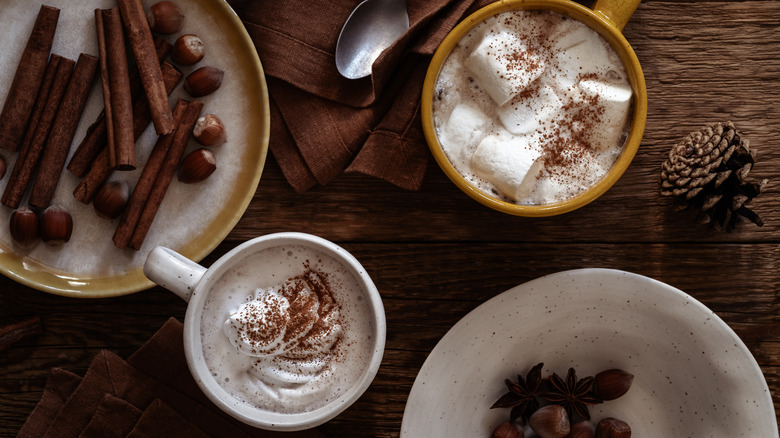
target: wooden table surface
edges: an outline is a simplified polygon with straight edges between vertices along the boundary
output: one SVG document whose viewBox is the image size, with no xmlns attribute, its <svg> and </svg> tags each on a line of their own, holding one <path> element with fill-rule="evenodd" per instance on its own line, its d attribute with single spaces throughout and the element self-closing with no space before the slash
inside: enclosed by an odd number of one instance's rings
<svg viewBox="0 0 780 438">
<path fill-rule="evenodd" d="M 558 271 L 587 267 L 609 267 L 645 275 L 684 290 L 713 310 L 736 331 L 760 365 L 773 394 L 776 412 L 780 411 L 780 233 L 780 71 L 780 1 L 663 2 L 649 0 L 641 4 L 624 31 L 639 57 L 646 77 L 649 103 L 646 133 L 636 158 L 622 179 L 600 199 L 577 211 L 554 218 L 532 219 L 509 216 L 484 208 L 458 190 L 431 160 L 422 190 L 411 193 L 366 176 L 343 175 L 331 184 L 298 196 L 286 183 L 276 163 L 270 157 L 251 206 L 227 239 L 202 262 L 207 266 L 241 241 L 280 230 L 313 233 L 342 245 L 362 262 L 382 294 L 387 316 L 387 345 L 380 371 L 365 395 L 343 414 L 321 428 L 331 436 L 398 436 L 405 404 L 417 372 L 436 343 L 461 317 L 488 299 L 516 285 Z M 110 349 L 124 358 L 144 343 L 171 315 L 183 319 L 185 302 L 160 288 L 118 298 L 88 300 L 58 297 L 33 290 L 2 277 L 0 281 L 0 320 L 31 315 L 41 316 L 44 332 L 0 353 L 0 437 L 14 436 L 40 398 L 49 368 L 60 367 L 82 374 L 99 349 Z M 761 228 L 748 224 L 731 233 L 695 226 L 690 215 L 674 212 L 657 193 L 659 166 L 672 143 L 691 131 L 711 122 L 732 120 L 759 152 L 752 176 L 771 179 L 768 189 L 751 204 L 767 223 Z"/>
</svg>

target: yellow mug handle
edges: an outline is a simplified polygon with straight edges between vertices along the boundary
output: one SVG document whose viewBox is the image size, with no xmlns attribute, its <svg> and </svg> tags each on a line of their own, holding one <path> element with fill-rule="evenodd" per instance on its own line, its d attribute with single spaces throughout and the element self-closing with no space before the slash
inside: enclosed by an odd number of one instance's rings
<svg viewBox="0 0 780 438">
<path fill-rule="evenodd" d="M 633 13 L 641 2 L 641 0 L 597 0 L 592 9 L 597 14 L 607 19 L 613 26 L 622 31 Z"/>
</svg>

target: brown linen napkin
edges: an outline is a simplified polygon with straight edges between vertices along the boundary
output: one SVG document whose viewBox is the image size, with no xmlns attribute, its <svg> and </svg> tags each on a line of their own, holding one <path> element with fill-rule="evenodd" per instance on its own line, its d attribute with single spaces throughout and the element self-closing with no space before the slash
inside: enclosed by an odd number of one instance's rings
<svg viewBox="0 0 780 438">
<path fill-rule="evenodd" d="M 42 397 L 20 430 L 17 436 L 20 438 L 36 438 L 42 436 L 46 431 L 59 411 L 66 401 L 79 385 L 82 379 L 75 374 L 60 368 L 53 368 L 50 372 L 46 382 Z"/>
<path fill-rule="evenodd" d="M 173 409 L 159 399 L 155 399 L 143 413 L 133 429 L 127 436 L 127 438 L 147 438 L 164 437 L 201 438 L 208 438 L 208 436 Z"/>
<path fill-rule="evenodd" d="M 109 394 L 105 394 L 98 405 L 88 424 L 80 433 L 79 438 L 124 438 L 133 428 L 143 413 L 143 411 L 123 400 Z"/>
<path fill-rule="evenodd" d="M 150 436 L 164 430 L 161 421 L 169 422 L 168 426 L 193 432 L 185 435 L 167 434 L 157 436 L 197 436 L 198 431 L 210 436 L 251 437 L 272 437 L 313 438 L 322 436 L 316 429 L 290 433 L 265 431 L 253 428 L 232 418 L 213 405 L 200 390 L 189 373 L 183 351 L 182 324 L 172 317 L 147 343 L 130 357 L 131 365 L 109 351 L 102 351 L 94 358 L 83 379 L 62 370 L 53 370 L 42 398 L 20 432 L 21 437 L 54 437 L 105 436 L 99 430 L 111 430 L 110 436 L 123 436 L 122 431 L 128 432 L 128 422 L 138 436 Z"/>
<path fill-rule="evenodd" d="M 361 0 L 340 0 L 316 3 L 300 0 L 273 1 L 269 0 L 228 0 L 242 20 L 257 49 L 266 74 L 271 98 L 271 150 L 289 182 L 298 193 L 303 192 L 317 184 L 326 184 L 342 172 L 359 172 L 383 179 L 405 189 L 416 190 L 421 186 L 428 158 L 428 154 L 419 119 L 420 92 L 430 57 L 446 34 L 468 13 L 489 2 L 484 0 L 408 0 L 410 29 L 374 62 L 372 77 L 355 80 L 344 79 L 336 70 L 334 54 L 339 32 L 351 12 Z"/>
</svg>

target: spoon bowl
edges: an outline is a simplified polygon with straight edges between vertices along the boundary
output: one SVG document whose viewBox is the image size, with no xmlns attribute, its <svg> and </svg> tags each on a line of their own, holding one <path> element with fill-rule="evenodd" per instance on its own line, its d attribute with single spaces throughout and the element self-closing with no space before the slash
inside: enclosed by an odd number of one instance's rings
<svg viewBox="0 0 780 438">
<path fill-rule="evenodd" d="M 406 0 L 363 0 L 352 12 L 342 28 L 337 42 L 335 56 L 336 65 L 340 74 L 349 79 L 359 79 L 370 75 L 373 63 L 379 55 L 409 29 L 409 19 L 406 6 Z"/>
</svg>

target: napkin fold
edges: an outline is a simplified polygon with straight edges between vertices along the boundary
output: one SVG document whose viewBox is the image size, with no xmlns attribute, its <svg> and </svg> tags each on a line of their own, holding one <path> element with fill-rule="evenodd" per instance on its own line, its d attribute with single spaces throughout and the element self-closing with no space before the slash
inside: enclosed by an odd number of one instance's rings
<svg viewBox="0 0 780 438">
<path fill-rule="evenodd" d="M 66 401 L 79 385 L 82 379 L 75 374 L 60 368 L 53 368 L 48 375 L 45 387 L 41 399 L 32 412 L 23 426 L 18 433 L 18 437 L 30 438 L 43 436 L 46 432 L 51 424 L 54 418 Z"/>
<path fill-rule="evenodd" d="M 69 372 L 56 368 L 51 371 L 42 398 L 20 431 L 18 437 L 187 437 L 228 436 L 232 438 L 269 437 L 313 438 L 323 436 L 315 430 L 287 433 L 259 430 L 234 419 L 211 403 L 198 387 L 188 370 L 183 349 L 183 325 L 177 320 L 171 317 L 152 338 L 126 361 L 109 351 L 100 351 L 91 363 L 83 378 Z"/>
<path fill-rule="evenodd" d="M 291 186 L 300 193 L 318 184 L 325 185 L 343 172 L 358 172 L 376 177 L 408 190 L 417 190 L 421 186 L 429 156 L 420 123 L 420 95 L 430 57 L 448 32 L 464 17 L 489 1 L 479 0 L 408 0 L 407 6 L 411 28 L 375 60 L 371 77 L 354 80 L 343 78 L 335 67 L 335 48 L 341 28 L 359 0 L 340 0 L 316 3 L 300 0 L 273 1 L 229 0 L 230 4 L 242 20 L 257 49 L 266 74 L 271 102 L 271 132 L 270 149 Z"/>
</svg>

